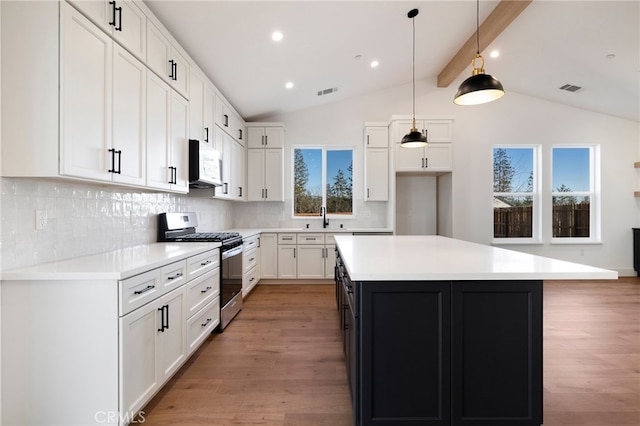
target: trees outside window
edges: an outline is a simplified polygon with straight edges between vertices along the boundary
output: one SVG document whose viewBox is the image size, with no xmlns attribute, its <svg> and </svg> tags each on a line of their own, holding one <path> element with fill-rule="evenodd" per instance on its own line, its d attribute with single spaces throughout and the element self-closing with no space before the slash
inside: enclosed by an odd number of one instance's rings
<svg viewBox="0 0 640 426">
<path fill-rule="evenodd" d="M 595 215 L 594 211 L 596 204 L 594 200 L 596 196 L 595 161 L 595 150 L 591 147 L 552 147 L 552 238 L 591 238 Z"/>
<path fill-rule="evenodd" d="M 294 217 L 321 216 L 320 208 L 325 205 L 327 214 L 347 216 L 353 215 L 353 149 L 306 148 L 294 148 L 294 206 Z"/>
<path fill-rule="evenodd" d="M 537 156 L 538 148 L 529 146 L 505 147 L 493 147 L 493 200 L 494 222 L 494 239 L 508 238 L 531 239 L 538 238 L 538 211 Z"/>
</svg>

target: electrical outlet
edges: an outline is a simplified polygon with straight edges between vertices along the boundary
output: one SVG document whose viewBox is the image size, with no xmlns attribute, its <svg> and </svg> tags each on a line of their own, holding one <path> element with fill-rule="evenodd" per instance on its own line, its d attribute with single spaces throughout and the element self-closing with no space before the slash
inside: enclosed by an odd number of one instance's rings
<svg viewBox="0 0 640 426">
<path fill-rule="evenodd" d="M 47 212 L 43 210 L 36 210 L 36 216 L 35 214 L 36 222 L 36 229 L 38 230 L 42 230 L 47 228 Z"/>
</svg>

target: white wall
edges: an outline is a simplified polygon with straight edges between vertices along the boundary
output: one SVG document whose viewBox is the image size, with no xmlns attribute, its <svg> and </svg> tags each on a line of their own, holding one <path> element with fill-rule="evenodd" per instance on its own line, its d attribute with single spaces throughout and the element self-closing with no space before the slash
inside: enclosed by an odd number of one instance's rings
<svg viewBox="0 0 640 426">
<path fill-rule="evenodd" d="M 501 100 L 489 104 L 463 107 L 454 105 L 452 100 L 456 87 L 441 89 L 435 87 L 435 80 L 418 80 L 416 88 L 416 115 L 442 115 L 455 117 L 451 210 L 454 218 L 445 226 L 452 229 L 453 237 L 490 245 L 492 238 L 492 147 L 496 144 L 541 144 L 543 153 L 543 188 L 548 188 L 543 193 L 543 223 L 549 223 L 550 207 L 550 150 L 552 144 L 600 144 L 602 172 L 602 244 L 590 245 L 550 245 L 550 231 L 544 231 L 544 245 L 511 245 L 507 248 L 618 270 L 621 274 L 632 275 L 632 227 L 638 226 L 640 205 L 633 195 L 634 190 L 640 189 L 640 178 L 632 163 L 639 159 L 639 123 L 550 102 L 508 91 Z M 411 115 L 411 85 L 404 85 L 322 106 L 287 114 L 270 117 L 265 121 L 283 121 L 287 129 L 287 141 L 285 182 L 291 182 L 291 154 L 289 147 L 293 144 L 331 144 L 360 145 L 363 123 L 369 121 L 388 121 L 392 115 Z M 362 181 L 356 184 L 356 197 L 362 199 Z M 290 203 L 289 199 L 282 207 L 286 218 Z M 278 206 L 272 206 L 270 214 L 278 215 Z"/>
</svg>

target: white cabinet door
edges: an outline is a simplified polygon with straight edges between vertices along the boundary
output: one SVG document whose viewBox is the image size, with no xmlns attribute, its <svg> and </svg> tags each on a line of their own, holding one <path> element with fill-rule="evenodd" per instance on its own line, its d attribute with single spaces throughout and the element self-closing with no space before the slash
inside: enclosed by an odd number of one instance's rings
<svg viewBox="0 0 640 426">
<path fill-rule="evenodd" d="M 165 381 L 182 365 L 186 358 L 187 351 L 186 326 L 186 287 L 183 286 L 163 296 L 157 301 L 157 311 L 159 315 L 159 321 L 157 331 L 157 338 L 158 348 L 157 352 L 158 360 L 158 377 L 160 384 Z"/>
<path fill-rule="evenodd" d="M 265 199 L 267 201 L 284 201 L 284 149 L 265 149 L 265 168 L 264 177 Z"/>
<path fill-rule="evenodd" d="M 257 127 L 249 126 L 247 129 L 247 135 L 248 143 L 247 141 L 248 148 L 264 148 L 264 127 Z"/>
<path fill-rule="evenodd" d="M 189 138 L 201 141 L 206 141 L 207 137 L 204 127 L 204 105 L 205 83 L 204 77 L 199 74 L 196 69 L 192 69 L 189 81 L 189 129 L 190 127 Z"/>
<path fill-rule="evenodd" d="M 277 234 L 268 234 L 264 233 L 260 235 L 260 274 L 261 278 L 272 279 L 278 278 L 278 253 Z"/>
<path fill-rule="evenodd" d="M 265 194 L 265 187 L 264 183 L 265 173 L 265 149 L 248 149 L 247 156 L 247 197 L 248 201 L 263 201 Z"/>
<path fill-rule="evenodd" d="M 278 245 L 278 279 L 293 279 L 297 278 L 296 267 L 296 245 Z"/>
<path fill-rule="evenodd" d="M 222 162 L 222 179 L 223 185 L 215 188 L 215 196 L 221 198 L 230 199 L 233 193 L 231 185 L 232 175 L 231 171 L 233 166 L 232 153 L 232 146 L 233 142 L 232 138 L 219 127 L 215 125 L 215 137 L 216 145 L 221 148 Z"/>
<path fill-rule="evenodd" d="M 389 183 L 389 157 L 387 148 L 369 148 L 364 151 L 366 151 L 365 195 L 365 201 L 388 201 Z"/>
<path fill-rule="evenodd" d="M 247 173 L 248 201 L 284 201 L 284 172 L 283 168 L 284 154 L 283 149 L 248 149 Z"/>
<path fill-rule="evenodd" d="M 245 161 L 245 148 L 238 142 L 232 139 L 231 143 L 232 149 L 231 162 L 232 160 L 231 181 L 231 185 L 233 189 L 232 194 L 232 199 L 236 201 L 243 201 L 246 199 L 245 180 L 245 172 L 246 168 Z"/>
<path fill-rule="evenodd" d="M 365 128 L 365 148 L 388 148 L 388 127 L 376 126 L 369 126 Z"/>
<path fill-rule="evenodd" d="M 112 164 L 116 171 L 113 175 L 113 181 L 144 186 L 146 177 L 146 131 L 145 127 L 146 119 L 146 66 L 118 45 L 114 45 L 113 60 L 113 97 L 112 158 L 116 159 L 117 164 Z"/>
<path fill-rule="evenodd" d="M 120 376 L 119 404 L 122 416 L 126 413 L 136 413 L 152 396 L 160 385 L 161 381 L 158 376 L 158 360 L 156 356 L 159 318 L 158 305 L 154 302 L 144 306 L 119 319 L 120 325 L 120 348 L 119 352 Z"/>
<path fill-rule="evenodd" d="M 324 245 L 297 245 L 297 278 L 304 279 L 320 279 L 324 278 L 325 274 Z"/>
<path fill-rule="evenodd" d="M 425 170 L 430 171 L 452 171 L 452 144 L 448 143 L 436 143 L 432 144 L 429 144 L 425 151 Z"/>
<path fill-rule="evenodd" d="M 124 0 L 111 1 L 107 0 L 68 0 L 72 4 L 93 22 L 139 59 L 144 60 L 146 51 L 146 16 L 132 1 Z"/>
<path fill-rule="evenodd" d="M 153 188 L 164 189 L 168 189 L 171 187 L 170 180 L 169 160 L 170 156 L 169 147 L 169 122 L 170 110 L 171 88 L 162 80 L 153 73 L 147 73 L 147 176 L 146 185 Z"/>
<path fill-rule="evenodd" d="M 406 148 L 397 143 L 395 145 L 396 149 L 395 153 L 396 163 L 396 172 L 411 171 L 424 171 L 424 148 Z"/>
<path fill-rule="evenodd" d="M 148 23 L 147 28 L 147 66 L 169 84 L 182 95 L 188 98 L 189 94 L 189 67 L 187 62 L 180 52 L 175 49 L 165 35 L 152 23 Z"/>
<path fill-rule="evenodd" d="M 334 279 L 334 269 L 336 262 L 335 248 L 335 244 L 327 244 L 325 250 L 325 279 Z"/>
<path fill-rule="evenodd" d="M 188 175 L 188 130 L 187 126 L 188 120 L 188 101 L 173 91 L 171 99 L 171 106 L 170 147 L 171 156 L 170 161 L 173 174 L 171 189 L 180 192 L 187 193 L 189 188 Z"/>
<path fill-rule="evenodd" d="M 215 144 L 214 137 L 214 115 L 215 93 L 213 89 L 210 85 L 205 83 L 204 99 L 203 118 L 203 124 L 205 133 L 204 138 L 205 141 L 210 143 L 215 149 L 219 150 L 219 147 Z"/>
<path fill-rule="evenodd" d="M 248 134 L 248 148 L 284 148 L 284 127 L 280 126 L 249 126 L 247 130 Z"/>
<path fill-rule="evenodd" d="M 108 164 L 111 160 L 109 150 L 111 145 L 112 77 L 112 56 L 113 42 L 105 33 L 69 5 L 61 2 L 61 34 L 60 117 L 61 121 L 60 138 L 60 174 L 99 180 L 111 180 Z"/>
</svg>

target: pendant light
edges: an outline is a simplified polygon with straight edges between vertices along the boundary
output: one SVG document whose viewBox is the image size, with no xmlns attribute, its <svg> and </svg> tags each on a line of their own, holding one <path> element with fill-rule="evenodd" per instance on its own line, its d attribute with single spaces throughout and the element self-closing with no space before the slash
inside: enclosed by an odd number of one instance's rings
<svg viewBox="0 0 640 426">
<path fill-rule="evenodd" d="M 491 75 L 485 74 L 484 67 L 484 59 L 480 53 L 479 40 L 479 0 L 477 0 L 477 17 L 476 21 L 477 27 L 476 35 L 477 47 L 477 52 L 475 57 L 471 62 L 473 69 L 472 76 L 463 81 L 454 97 L 454 103 L 458 105 L 476 105 L 486 103 L 498 99 L 504 95 L 504 90 L 502 84 Z M 476 60 L 479 60 L 479 67 L 476 66 Z"/>
<path fill-rule="evenodd" d="M 401 147 L 410 148 L 427 147 L 427 141 L 426 134 L 424 135 L 416 129 L 415 108 L 415 23 L 414 19 L 419 13 L 418 9 L 413 9 L 408 12 L 408 17 L 412 20 L 413 26 L 413 69 L 412 73 L 413 89 L 413 118 L 412 127 L 409 133 L 404 136 L 401 141 Z"/>
</svg>

